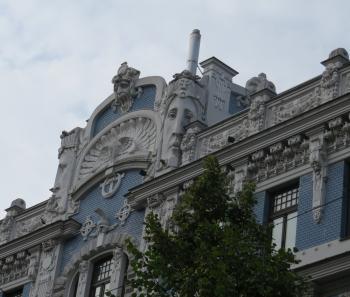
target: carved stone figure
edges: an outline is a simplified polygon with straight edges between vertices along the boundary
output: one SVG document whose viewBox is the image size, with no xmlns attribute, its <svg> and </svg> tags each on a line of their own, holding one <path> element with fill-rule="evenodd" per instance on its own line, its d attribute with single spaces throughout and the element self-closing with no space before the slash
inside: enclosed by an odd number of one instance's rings
<svg viewBox="0 0 350 297">
<path fill-rule="evenodd" d="M 313 204 L 312 202 L 313 210 L 313 218 L 316 223 L 320 222 L 322 217 L 322 213 L 325 201 L 327 173 L 327 157 L 324 144 L 322 139 L 318 137 L 310 140 L 310 164 L 313 169 Z"/>
<path fill-rule="evenodd" d="M 0 245 L 4 244 L 5 243 L 10 240 L 11 232 L 12 228 L 14 225 L 14 218 L 11 216 L 7 215 L 1 222 L 0 227 Z"/>
<path fill-rule="evenodd" d="M 321 92 L 322 102 L 326 102 L 338 96 L 339 92 L 339 85 L 340 81 L 339 68 L 342 66 L 340 62 L 335 62 L 337 63 L 331 63 L 326 66 L 326 68 L 322 74 L 321 82 L 320 84 L 321 88 Z"/>
<path fill-rule="evenodd" d="M 248 95 L 251 95 L 260 91 L 264 89 L 267 89 L 275 93 L 276 91 L 275 85 L 270 81 L 267 80 L 267 77 L 265 73 L 261 73 L 256 77 L 254 77 L 250 79 L 246 82 L 246 88 Z"/>
<path fill-rule="evenodd" d="M 248 113 L 248 121 L 249 125 L 248 127 L 249 135 L 257 132 L 261 130 L 264 126 L 265 114 L 266 107 L 265 106 L 265 100 L 264 98 L 259 96 L 259 97 L 253 99 L 251 103 L 249 112 Z"/>
<path fill-rule="evenodd" d="M 123 114 L 129 111 L 133 105 L 134 99 L 142 93 L 142 88 L 136 88 L 135 86 L 140 74 L 140 71 L 128 66 L 127 61 L 121 64 L 118 70 L 118 74 L 113 77 L 112 82 L 114 86 L 114 91 L 115 99 L 112 104 L 112 108 L 117 111 L 118 106 Z"/>
<path fill-rule="evenodd" d="M 271 81 L 267 80 L 266 74 L 261 73 L 256 77 L 254 77 L 248 80 L 246 84 L 247 93 L 250 98 L 251 105 L 248 114 L 248 121 L 246 122 L 247 126 L 248 134 L 249 135 L 256 133 L 264 128 L 265 123 L 265 119 L 266 103 L 276 91 L 274 84 Z M 259 93 L 263 91 L 263 93 Z"/>
<path fill-rule="evenodd" d="M 86 260 L 84 260 L 79 263 L 79 275 L 78 286 L 76 295 L 77 297 L 81 297 L 85 296 L 85 292 L 87 291 L 87 284 L 88 276 L 89 262 Z"/>
<path fill-rule="evenodd" d="M 18 214 L 26 209 L 26 204 L 24 200 L 20 198 L 17 198 L 11 202 L 11 206 L 7 209 L 6 210 L 7 213 L 5 217 L 0 223 L 0 245 L 5 243 L 10 240 L 14 237 L 18 236 L 18 234 L 14 234 L 13 230 L 15 225 L 15 221 L 14 217 Z"/>
<path fill-rule="evenodd" d="M 207 84 L 208 79 L 204 76 L 201 80 L 196 76 L 192 75 L 190 72 L 185 70 L 180 74 L 176 74 L 173 81 L 169 85 L 166 97 L 163 99 L 161 107 L 161 113 L 163 117 L 162 128 L 162 137 L 160 161 L 158 170 L 162 170 L 171 167 L 173 168 L 178 167 L 181 159 L 181 151 L 180 147 L 183 136 L 185 132 L 185 126 L 195 121 L 205 121 L 206 94 L 204 85 Z"/>
</svg>

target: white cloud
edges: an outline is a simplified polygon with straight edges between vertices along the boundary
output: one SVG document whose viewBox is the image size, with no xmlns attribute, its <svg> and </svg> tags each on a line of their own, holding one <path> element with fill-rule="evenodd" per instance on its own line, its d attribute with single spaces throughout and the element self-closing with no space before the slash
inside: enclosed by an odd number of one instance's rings
<svg viewBox="0 0 350 297">
<path fill-rule="evenodd" d="M 49 197 L 49 189 L 53 184 L 56 171 L 60 132 L 84 124 L 93 109 L 112 92 L 111 80 L 119 65 L 126 60 L 134 67 L 141 70 L 141 76 L 160 75 L 169 80 L 174 73 L 182 70 L 185 64 L 188 35 L 194 27 L 202 31 L 201 60 L 214 55 L 240 72 L 235 81 L 242 84 L 250 77 L 264 71 L 280 91 L 321 73 L 323 69 L 319 62 L 325 59 L 331 50 L 340 46 L 350 49 L 347 30 L 350 24 L 347 14 L 350 4 L 346 1 L 287 1 L 273 0 L 239 1 L 221 0 L 163 1 L 159 0 L 141 1 L 132 0 L 128 1 L 113 0 L 95 1 L 91 0 L 83 1 L 5 0 L 0 3 L 0 85 L 1 95 L 0 122 L 2 139 L 0 149 L 0 177 L 1 189 L 0 210 L 5 209 L 15 197 L 23 197 L 30 206 Z"/>
</svg>

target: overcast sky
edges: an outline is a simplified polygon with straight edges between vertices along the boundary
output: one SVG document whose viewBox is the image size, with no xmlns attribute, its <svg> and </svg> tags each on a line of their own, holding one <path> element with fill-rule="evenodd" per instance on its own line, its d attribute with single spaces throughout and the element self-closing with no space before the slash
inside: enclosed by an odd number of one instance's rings
<svg viewBox="0 0 350 297">
<path fill-rule="evenodd" d="M 111 79 L 122 62 L 128 61 L 129 65 L 140 70 L 142 76 L 156 75 L 163 76 L 168 82 L 173 74 L 184 69 L 189 35 L 193 28 L 200 28 L 202 36 L 200 60 L 215 56 L 239 72 L 233 81 L 243 85 L 251 77 L 263 72 L 275 83 L 278 93 L 319 74 L 324 70 L 319 61 L 326 59 L 330 51 L 338 47 L 343 47 L 350 51 L 350 1 L 272 0 L 251 1 L 215 0 L 138 1 L 130 0 L 59 0 L 55 1 L 41 0 L 0 0 L 0 120 L 1 134 L 0 157 L 0 218 L 13 199 L 20 197 L 26 200 L 29 207 L 49 197 L 49 190 L 53 185 L 58 163 L 57 156 L 61 131 L 84 125 L 95 107 L 112 92 Z"/>
</svg>

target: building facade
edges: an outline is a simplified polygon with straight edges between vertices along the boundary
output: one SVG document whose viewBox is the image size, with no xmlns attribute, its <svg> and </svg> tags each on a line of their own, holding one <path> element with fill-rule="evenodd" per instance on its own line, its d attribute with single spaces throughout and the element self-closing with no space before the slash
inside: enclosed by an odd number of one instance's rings
<svg viewBox="0 0 350 297">
<path fill-rule="evenodd" d="M 128 238 L 144 250 L 143 221 L 148 212 L 157 212 L 164 227 L 183 192 L 202 171 L 202 158 L 209 154 L 215 155 L 232 180 L 231 193 L 239 192 L 247 179 L 257 183 L 256 195 L 258 203 L 255 210 L 258 221 L 262 223 L 274 222 L 273 239 L 280 248 L 297 247 L 297 257 L 302 261 L 294 267 L 298 272 L 311 277 L 314 296 L 323 297 L 350 296 L 350 216 L 349 193 L 350 123 L 350 69 L 349 56 L 345 49 L 335 49 L 323 63 L 325 69 L 320 75 L 279 94 L 264 72 L 248 80 L 244 87 L 233 82 L 238 72 L 214 57 L 200 63 L 202 70 L 201 77 L 197 73 L 200 35 L 198 29 L 191 33 L 187 68 L 168 83 L 161 77 L 140 77 L 140 72 L 123 62 L 113 78 L 113 93 L 97 107 L 84 127 L 62 132 L 58 157 L 59 163 L 51 198 L 28 209 L 22 199 L 14 199 L 0 223 L 0 296 L 47 297 L 72 297 L 103 296 L 108 290 L 119 296 L 130 296 L 131 291 L 125 281 L 133 276 L 125 243 Z"/>
</svg>

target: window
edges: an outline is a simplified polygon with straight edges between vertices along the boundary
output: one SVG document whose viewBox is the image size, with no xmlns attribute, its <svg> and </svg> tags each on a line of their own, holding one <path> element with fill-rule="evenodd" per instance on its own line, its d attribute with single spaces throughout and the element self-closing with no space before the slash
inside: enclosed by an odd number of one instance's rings
<svg viewBox="0 0 350 297">
<path fill-rule="evenodd" d="M 17 289 L 17 290 L 6 293 L 5 293 L 4 297 L 22 297 L 23 292 L 23 288 L 19 289 Z"/>
<path fill-rule="evenodd" d="M 106 293 L 109 289 L 110 285 L 110 277 L 112 269 L 112 256 L 107 257 L 109 258 L 104 258 L 101 260 L 95 263 L 92 277 L 91 290 L 91 297 L 102 297 L 107 296 Z"/>
<path fill-rule="evenodd" d="M 271 204 L 272 208 L 271 215 L 271 220 L 274 226 L 273 228 L 272 237 L 273 241 L 276 245 L 276 249 L 284 248 L 287 249 L 289 248 L 292 249 L 295 247 L 296 231 L 297 221 L 297 209 L 299 194 L 299 185 L 295 186 L 292 186 L 271 194 Z"/>
</svg>

